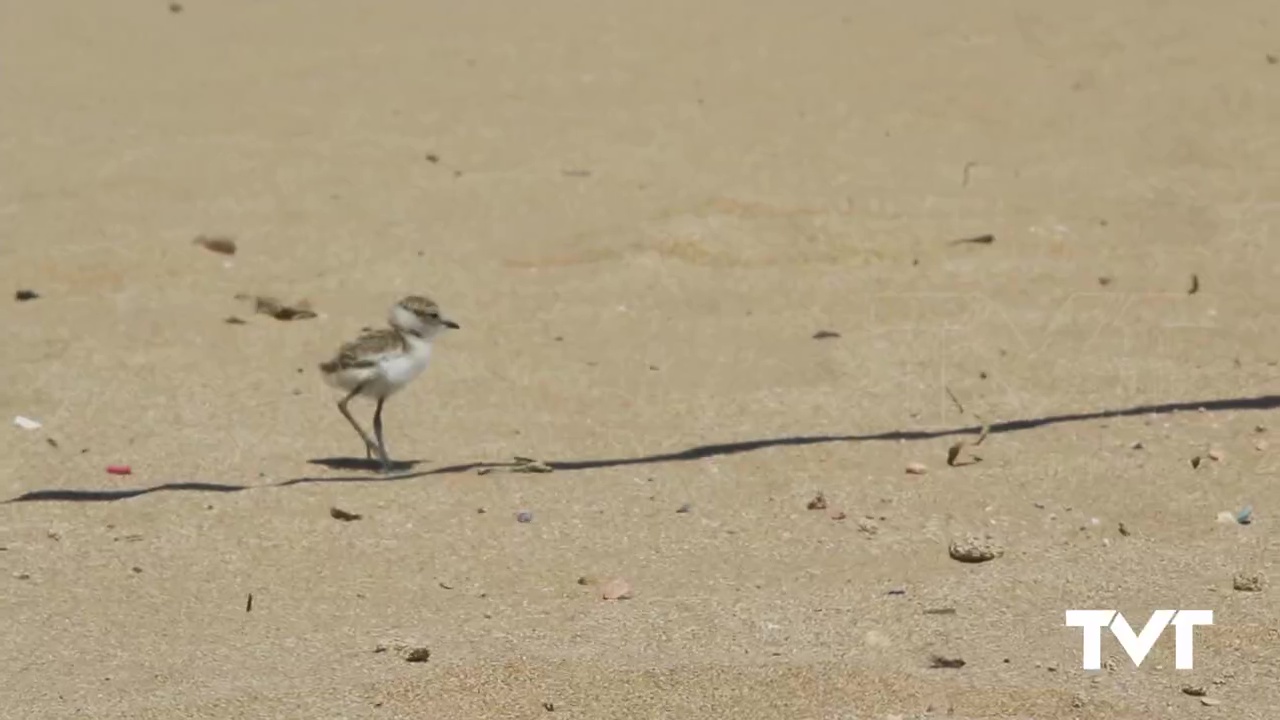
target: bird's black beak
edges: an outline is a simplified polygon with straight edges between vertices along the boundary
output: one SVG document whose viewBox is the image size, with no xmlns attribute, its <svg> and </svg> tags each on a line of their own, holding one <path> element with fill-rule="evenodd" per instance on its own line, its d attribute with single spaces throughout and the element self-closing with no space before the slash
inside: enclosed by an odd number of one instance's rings
<svg viewBox="0 0 1280 720">
<path fill-rule="evenodd" d="M 455 329 L 460 329 L 460 325 L 454 321 L 445 319 L 447 320 L 443 320 L 443 324 L 448 328 Z"/>
</svg>

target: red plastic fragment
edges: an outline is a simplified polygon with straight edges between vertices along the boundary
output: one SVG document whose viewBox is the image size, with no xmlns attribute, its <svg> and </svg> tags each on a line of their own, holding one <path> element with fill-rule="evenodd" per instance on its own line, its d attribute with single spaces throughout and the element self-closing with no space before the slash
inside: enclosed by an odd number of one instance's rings
<svg viewBox="0 0 1280 720">
<path fill-rule="evenodd" d="M 114 475 L 130 475 L 132 471 L 130 466 L 126 465 L 111 465 L 107 467 L 107 473 Z"/>
</svg>

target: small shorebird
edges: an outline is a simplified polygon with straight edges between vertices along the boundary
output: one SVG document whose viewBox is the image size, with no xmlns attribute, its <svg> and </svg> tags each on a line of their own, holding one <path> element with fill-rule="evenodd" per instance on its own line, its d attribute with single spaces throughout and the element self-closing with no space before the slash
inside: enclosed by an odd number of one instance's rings
<svg viewBox="0 0 1280 720">
<path fill-rule="evenodd" d="M 414 295 L 403 298 L 390 308 L 388 329 L 367 330 L 357 338 L 342 345 L 332 359 L 318 365 L 326 382 L 347 393 L 337 404 L 339 410 L 360 436 L 366 447 L 366 458 L 371 460 L 376 451 L 383 472 L 389 472 L 391 465 L 384 440 L 381 414 L 385 401 L 426 369 L 431 355 L 433 339 L 446 329 L 459 329 L 459 325 L 443 316 L 437 304 L 425 296 Z M 363 396 L 377 401 L 373 422 L 375 439 L 371 439 L 349 412 L 348 403 L 357 396 Z"/>
</svg>

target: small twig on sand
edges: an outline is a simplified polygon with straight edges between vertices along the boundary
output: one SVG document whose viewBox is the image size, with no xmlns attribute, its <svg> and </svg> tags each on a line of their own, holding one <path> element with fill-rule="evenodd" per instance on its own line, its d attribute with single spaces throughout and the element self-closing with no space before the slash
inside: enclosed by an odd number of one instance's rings
<svg viewBox="0 0 1280 720">
<path fill-rule="evenodd" d="M 994 234 L 983 234 L 981 235 L 961 238 L 953 240 L 951 244 L 993 244 L 995 240 Z"/>
<path fill-rule="evenodd" d="M 957 466 L 957 461 L 965 447 L 970 445 L 967 440 L 961 439 L 952 445 L 948 451 L 947 464 L 953 467 Z M 988 437 L 990 430 L 989 424 L 984 424 L 981 429 L 978 438 L 972 443 L 972 447 L 980 446 Z M 972 462 L 976 463 L 982 460 L 975 455 Z"/>
</svg>

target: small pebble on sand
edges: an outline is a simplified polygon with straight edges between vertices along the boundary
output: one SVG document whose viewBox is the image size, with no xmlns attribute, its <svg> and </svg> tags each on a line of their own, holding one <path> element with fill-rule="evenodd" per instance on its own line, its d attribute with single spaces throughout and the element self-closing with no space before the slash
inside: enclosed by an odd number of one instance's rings
<svg viewBox="0 0 1280 720">
<path fill-rule="evenodd" d="M 1233 589 L 1242 592 L 1260 592 L 1264 589 L 1265 579 L 1261 573 L 1253 572 L 1242 572 L 1236 574 L 1233 578 Z"/>
<path fill-rule="evenodd" d="M 951 542 L 949 546 L 949 556 L 958 561 L 968 563 L 980 563 L 989 561 L 1001 557 L 1005 551 L 994 541 L 990 538 L 981 538 L 971 535 Z"/>
</svg>

